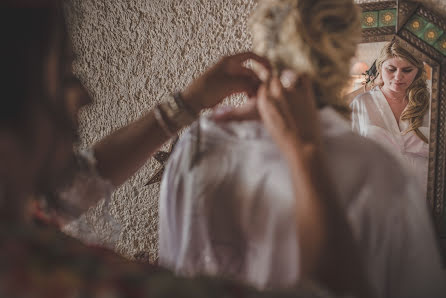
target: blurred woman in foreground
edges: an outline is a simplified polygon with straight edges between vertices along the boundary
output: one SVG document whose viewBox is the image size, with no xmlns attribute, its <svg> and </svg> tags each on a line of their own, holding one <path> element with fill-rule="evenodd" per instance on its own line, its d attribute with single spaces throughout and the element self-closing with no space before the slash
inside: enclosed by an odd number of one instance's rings
<svg viewBox="0 0 446 298">
<path fill-rule="evenodd" d="M 260 293 L 248 287 L 221 280 L 206 278 L 187 279 L 174 277 L 172 273 L 154 266 L 133 263 L 104 250 L 89 248 L 48 226 L 36 226 L 30 219 L 27 207 L 29 195 L 54 190 L 64 185 L 72 190 L 63 195 L 47 200 L 47 208 L 55 212 L 58 224 L 65 223 L 96 202 L 102 195 L 87 196 L 91 187 L 94 193 L 107 193 L 126 179 L 139 168 L 152 153 L 182 127 L 191 123 L 201 109 L 211 107 L 232 93 L 245 92 L 251 95 L 257 91 L 260 81 L 254 73 L 242 65 L 248 59 L 253 59 L 268 68 L 268 62 L 250 52 L 224 58 L 195 81 L 181 93 L 169 98 L 135 122 L 117 131 L 94 146 L 92 151 L 79 155 L 73 154 L 73 143 L 76 139 L 78 109 L 90 102 L 89 96 L 71 72 L 72 50 L 66 33 L 59 1 L 37 1 L 3 1 L 0 10 L 0 27 L 3 45 L 0 49 L 2 67 L 1 88 L 2 108 L 0 112 L 0 214 L 1 256 L 0 277 L 0 297 L 183 297 L 331 297 L 319 287 L 300 287 L 288 293 Z M 351 241 L 347 233 L 344 241 Z M 332 213 L 342 219 L 342 214 Z M 325 279 L 315 280 L 325 284 Z"/>
</svg>

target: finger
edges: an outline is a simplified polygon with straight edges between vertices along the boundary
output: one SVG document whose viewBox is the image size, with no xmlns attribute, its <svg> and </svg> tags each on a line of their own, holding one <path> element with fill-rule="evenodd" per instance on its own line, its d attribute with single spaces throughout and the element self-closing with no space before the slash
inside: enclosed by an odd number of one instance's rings
<svg viewBox="0 0 446 298">
<path fill-rule="evenodd" d="M 242 77 L 236 77 L 232 79 L 235 80 L 233 87 L 233 93 L 245 92 L 248 96 L 248 97 L 252 97 L 256 95 L 258 89 L 261 83 L 261 81 L 255 76 L 246 76 Z"/>
<path fill-rule="evenodd" d="M 293 96 L 289 96 L 289 95 L 283 87 L 278 77 L 271 78 L 269 85 L 268 93 L 269 91 L 269 96 L 276 106 L 278 110 L 282 115 L 286 121 L 291 121 L 292 119 L 291 105 L 290 101 L 294 100 Z"/>
<path fill-rule="evenodd" d="M 302 76 L 299 81 L 298 86 L 298 88 L 296 88 L 296 93 L 300 91 L 304 96 L 303 95 L 305 101 L 306 100 L 312 110 L 317 108 L 316 107 L 316 100 L 314 92 L 314 90 L 312 82 L 308 76 Z"/>
<path fill-rule="evenodd" d="M 282 93 L 283 87 L 278 77 L 277 76 L 273 76 L 275 77 L 272 77 L 269 83 L 269 94 L 274 98 L 279 99 L 283 97 L 283 91 Z"/>
<path fill-rule="evenodd" d="M 278 107 L 274 102 L 275 101 L 270 100 L 266 97 L 259 97 L 257 104 L 259 114 L 265 126 L 272 136 L 276 139 L 281 136 L 285 133 L 287 127 L 286 122 Z"/>
<path fill-rule="evenodd" d="M 250 88 L 247 89 L 246 92 L 249 98 L 256 97 L 258 90 L 258 89 L 262 83 L 262 81 L 256 76 L 257 77 L 246 78 L 252 82 L 250 82 L 248 83 L 250 87 Z"/>
<path fill-rule="evenodd" d="M 231 76 L 236 76 L 247 77 L 251 78 L 251 79 L 259 82 L 260 83 L 261 81 L 257 74 L 251 69 L 242 66 L 238 66 L 236 67 L 227 69 L 227 74 Z"/>
<path fill-rule="evenodd" d="M 259 86 L 262 82 L 261 80 L 253 70 L 243 67 L 238 66 L 237 69 L 227 69 L 227 75 L 231 76 L 230 80 L 234 82 L 235 92 L 246 92 L 249 97 L 253 97 L 256 93 Z"/>
<path fill-rule="evenodd" d="M 242 52 L 229 57 L 231 60 L 238 64 L 240 64 L 247 60 L 251 59 L 259 63 L 269 70 L 271 69 L 271 66 L 269 62 L 266 58 L 260 56 L 252 52 Z"/>
<path fill-rule="evenodd" d="M 258 94 L 258 106 L 259 112 L 261 115 L 260 108 L 261 110 L 260 104 L 264 109 L 263 113 L 265 117 L 274 117 L 271 115 L 275 115 L 277 121 L 284 122 L 286 121 L 281 104 L 279 98 L 271 96 L 269 87 L 267 84 L 263 84 L 259 87 Z"/>
<path fill-rule="evenodd" d="M 260 85 L 257 91 L 257 100 L 259 100 L 261 98 L 267 98 L 268 96 L 267 84 L 265 83 Z"/>
<path fill-rule="evenodd" d="M 293 70 L 289 70 L 287 69 L 281 72 L 280 79 L 281 83 L 284 89 L 288 91 L 296 87 L 296 85 L 298 81 L 298 75 Z"/>
<path fill-rule="evenodd" d="M 262 65 L 253 60 L 250 61 L 252 61 L 249 67 L 249 68 L 253 70 L 260 79 L 263 82 L 267 82 L 271 76 L 271 70 L 269 70 Z"/>
</svg>

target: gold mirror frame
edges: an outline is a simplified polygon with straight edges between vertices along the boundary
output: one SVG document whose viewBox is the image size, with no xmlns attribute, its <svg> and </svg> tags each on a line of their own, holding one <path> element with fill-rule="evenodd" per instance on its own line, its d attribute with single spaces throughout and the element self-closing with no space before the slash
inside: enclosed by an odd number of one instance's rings
<svg viewBox="0 0 446 298">
<path fill-rule="evenodd" d="M 420 58 L 432 67 L 432 89 L 430 135 L 429 152 L 429 164 L 427 190 L 427 200 L 431 209 L 436 230 L 439 236 L 444 256 L 446 256 L 446 218 L 445 209 L 446 191 L 445 187 L 446 147 L 446 54 L 437 48 L 440 41 L 446 37 L 446 21 L 419 3 L 407 1 L 388 1 L 384 2 L 371 2 L 358 5 L 362 8 L 362 23 L 366 25 L 371 24 L 370 28 L 362 28 L 362 43 L 389 41 L 395 38 L 416 56 Z M 441 29 L 444 33 L 436 43 L 428 43 L 426 35 L 422 38 L 414 33 L 410 26 L 416 22 L 416 17 L 426 24 L 426 31 L 428 25 L 432 30 Z M 394 11 L 396 19 L 391 26 L 385 26 L 381 24 L 374 26 L 374 24 L 366 21 L 371 21 L 375 15 L 378 23 L 380 14 L 389 11 Z M 442 31 L 433 31 L 432 35 Z M 445 45 L 446 41 L 440 44 Z"/>
</svg>

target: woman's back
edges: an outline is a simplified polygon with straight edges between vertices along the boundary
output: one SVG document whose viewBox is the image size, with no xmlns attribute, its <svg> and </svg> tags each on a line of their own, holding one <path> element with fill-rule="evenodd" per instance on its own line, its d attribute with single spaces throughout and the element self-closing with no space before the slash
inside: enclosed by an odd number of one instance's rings
<svg viewBox="0 0 446 298">
<path fill-rule="evenodd" d="M 161 188 L 160 209 L 160 263 L 184 275 L 193 275 L 201 273 L 218 274 L 233 277 L 261 288 L 292 286 L 299 280 L 299 260 L 295 259 L 298 246 L 294 210 L 294 195 L 287 165 L 261 124 L 257 122 L 218 124 L 207 119 L 201 119 L 199 154 L 196 160 L 196 141 L 193 128 L 180 140 L 167 166 Z M 439 293 L 443 277 L 433 232 L 425 203 L 419 200 L 420 190 L 401 169 L 398 163 L 379 146 L 351 132 L 350 125 L 330 108 L 321 111 L 322 127 L 326 152 L 329 158 L 328 165 L 358 244 L 364 256 L 369 280 L 379 297 L 435 297 L 435 293 Z"/>
</svg>

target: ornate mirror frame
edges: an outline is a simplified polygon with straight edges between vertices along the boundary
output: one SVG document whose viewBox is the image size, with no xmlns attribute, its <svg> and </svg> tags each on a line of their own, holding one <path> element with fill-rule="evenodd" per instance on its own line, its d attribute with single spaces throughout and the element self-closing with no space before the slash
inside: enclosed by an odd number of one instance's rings
<svg viewBox="0 0 446 298">
<path fill-rule="evenodd" d="M 407 49 L 432 67 L 432 92 L 431 111 L 428 178 L 427 189 L 427 200 L 431 209 L 435 226 L 439 236 L 444 256 L 446 256 L 446 214 L 445 209 L 446 191 L 445 187 L 446 147 L 446 21 L 432 11 L 417 2 L 403 1 L 387 1 L 360 4 L 362 11 L 362 43 L 389 41 L 394 38 L 404 45 Z"/>
</svg>

